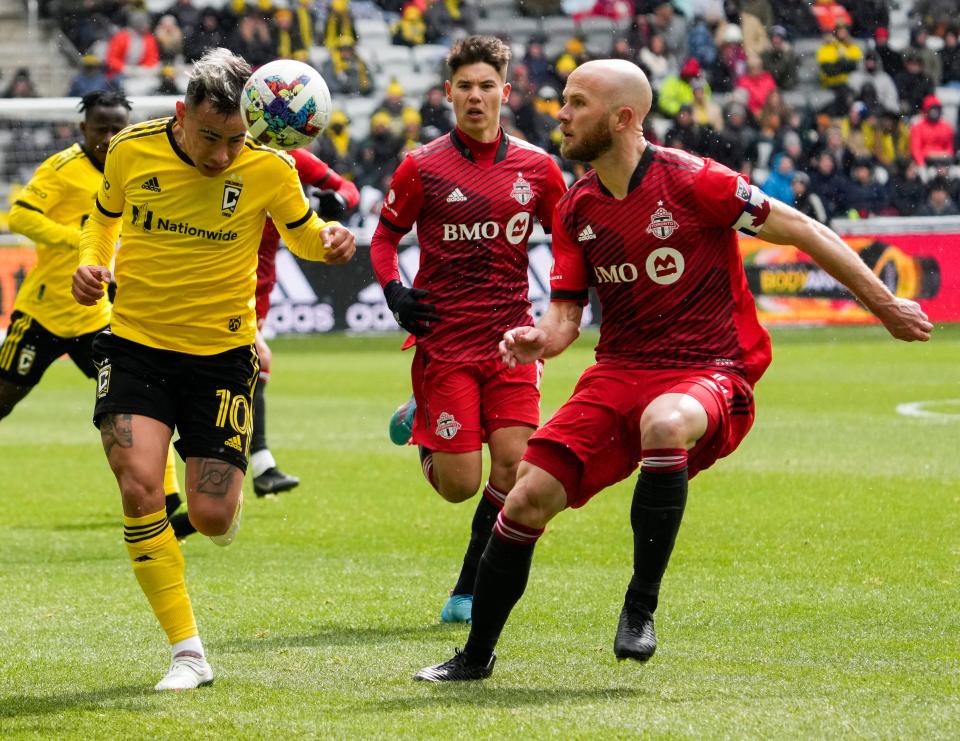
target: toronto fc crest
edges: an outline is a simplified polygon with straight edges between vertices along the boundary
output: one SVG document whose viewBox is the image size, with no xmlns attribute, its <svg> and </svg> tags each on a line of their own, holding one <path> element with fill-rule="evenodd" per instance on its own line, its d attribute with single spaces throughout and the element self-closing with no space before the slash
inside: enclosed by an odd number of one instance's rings
<svg viewBox="0 0 960 741">
<path fill-rule="evenodd" d="M 440 437 L 449 440 L 455 437 L 462 425 L 457 421 L 453 415 L 447 412 L 442 412 L 437 419 L 435 434 Z"/>
<path fill-rule="evenodd" d="M 533 197 L 534 193 L 528 181 L 523 178 L 522 173 L 518 173 L 517 178 L 513 185 L 511 196 L 522 205 L 526 205 Z"/>
<path fill-rule="evenodd" d="M 672 213 L 666 210 L 663 206 L 663 201 L 658 201 L 658 208 L 650 217 L 651 222 L 646 231 L 659 239 L 664 240 L 670 237 L 679 225 L 673 218 Z"/>
</svg>

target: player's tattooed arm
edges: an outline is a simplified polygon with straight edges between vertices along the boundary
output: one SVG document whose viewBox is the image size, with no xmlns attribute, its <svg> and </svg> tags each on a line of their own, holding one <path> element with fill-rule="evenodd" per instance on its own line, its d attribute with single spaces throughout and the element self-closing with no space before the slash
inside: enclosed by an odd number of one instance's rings
<svg viewBox="0 0 960 741">
<path fill-rule="evenodd" d="M 232 480 L 238 469 L 230 463 L 215 459 L 201 459 L 197 488 L 198 493 L 220 498 L 225 497 L 230 491 Z"/>
<path fill-rule="evenodd" d="M 100 430 L 103 447 L 108 457 L 113 447 L 131 448 L 133 444 L 132 414 L 106 414 L 101 419 Z"/>
</svg>

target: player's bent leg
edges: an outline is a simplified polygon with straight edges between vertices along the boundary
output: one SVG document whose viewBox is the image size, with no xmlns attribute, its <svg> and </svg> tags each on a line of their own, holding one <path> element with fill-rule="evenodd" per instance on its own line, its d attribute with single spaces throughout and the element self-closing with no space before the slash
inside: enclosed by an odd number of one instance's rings
<svg viewBox="0 0 960 741">
<path fill-rule="evenodd" d="M 470 623 L 472 619 L 473 590 L 480 559 L 489 540 L 493 525 L 503 505 L 507 493 L 514 486 L 518 465 L 534 428 L 527 426 L 512 426 L 495 429 L 491 432 L 488 439 L 491 463 L 490 475 L 479 500 L 471 524 L 471 533 L 458 579 L 440 614 L 441 621 L 448 623 Z"/>
<path fill-rule="evenodd" d="M 642 662 L 649 660 L 656 651 L 657 643 L 653 615 L 657 607 L 660 588 L 679 530 L 686 502 L 688 481 L 688 452 L 706 432 L 709 421 L 706 410 L 697 398 L 681 393 L 668 393 L 654 399 L 643 412 L 640 422 L 642 449 L 642 462 L 631 506 L 631 521 L 634 537 L 634 566 L 632 578 L 626 592 L 614 640 L 614 654 L 618 660 L 630 659 Z"/>
<path fill-rule="evenodd" d="M 432 468 L 438 491 L 443 498 L 452 503 L 457 503 L 467 500 L 477 493 L 480 485 L 482 472 L 482 450 L 477 450 L 461 453 L 449 453 L 437 451 L 432 452 Z"/>
<path fill-rule="evenodd" d="M 413 678 L 417 680 L 436 682 L 479 680 L 490 676 L 496 659 L 494 650 L 511 611 L 525 590 L 529 575 L 535 544 L 544 531 L 544 526 L 553 516 L 566 507 L 566 493 L 558 480 L 542 469 L 527 463 L 520 463 L 517 483 L 508 496 L 482 557 L 476 579 L 471 630 L 464 650 L 446 662 L 422 669 Z"/>
<path fill-rule="evenodd" d="M 23 386 L 14 384 L 0 378 L 0 420 L 8 416 L 15 406 L 32 390 L 32 386 Z"/>
<path fill-rule="evenodd" d="M 186 484 L 189 520 L 197 531 L 210 537 L 217 545 L 227 545 L 233 541 L 239 529 L 242 511 L 242 487 L 244 472 L 235 465 L 215 458 L 189 457 L 186 463 Z"/>
</svg>

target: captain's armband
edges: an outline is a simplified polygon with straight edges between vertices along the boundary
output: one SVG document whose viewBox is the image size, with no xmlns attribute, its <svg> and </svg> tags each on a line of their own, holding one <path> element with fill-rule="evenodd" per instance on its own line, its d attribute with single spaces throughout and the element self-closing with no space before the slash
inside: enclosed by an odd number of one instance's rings
<svg viewBox="0 0 960 741">
<path fill-rule="evenodd" d="M 741 178 L 737 185 L 737 197 L 744 202 L 742 213 L 732 226 L 733 229 L 750 236 L 755 236 L 760 233 L 771 211 L 770 197 L 764 193 L 755 185 L 749 185 Z"/>
</svg>

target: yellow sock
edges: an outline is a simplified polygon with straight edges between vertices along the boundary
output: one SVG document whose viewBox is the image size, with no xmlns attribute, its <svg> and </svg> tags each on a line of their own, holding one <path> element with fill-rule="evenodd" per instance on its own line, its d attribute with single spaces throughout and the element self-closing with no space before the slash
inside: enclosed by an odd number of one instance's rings
<svg viewBox="0 0 960 741">
<path fill-rule="evenodd" d="M 178 493 L 180 490 L 177 476 L 177 472 L 175 460 L 176 456 L 172 441 L 171 441 L 168 452 L 164 476 L 163 487 L 164 494 L 168 495 L 172 493 Z"/>
<path fill-rule="evenodd" d="M 185 563 L 178 543 L 166 517 L 165 510 L 137 518 L 124 516 L 124 537 L 133 566 L 134 573 L 157 618 L 172 644 L 198 634 L 191 603 L 185 584 Z"/>
</svg>

